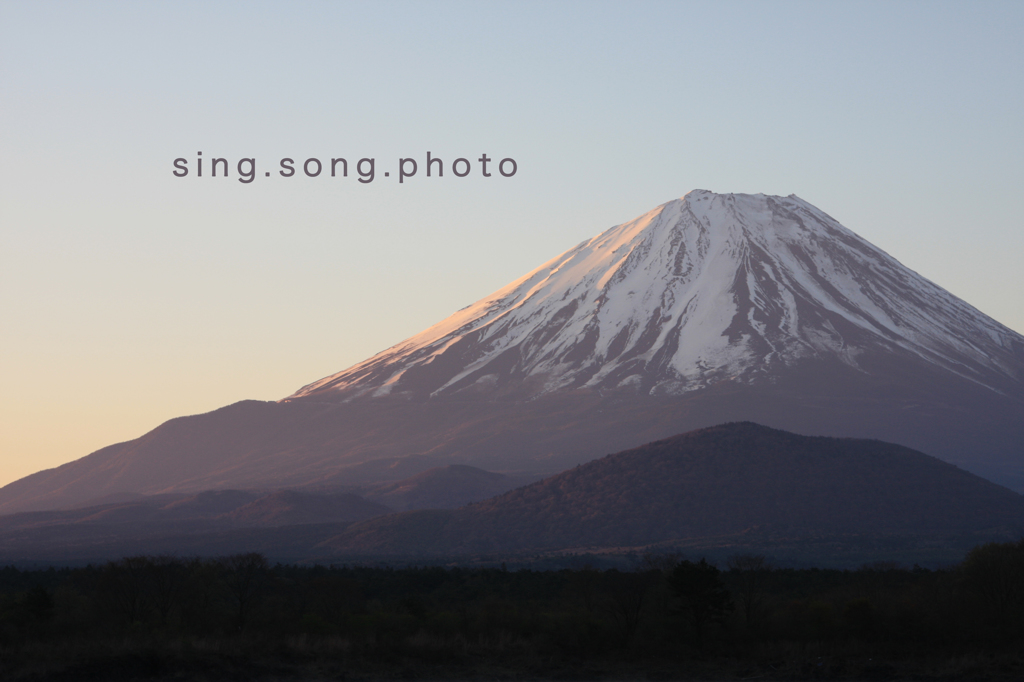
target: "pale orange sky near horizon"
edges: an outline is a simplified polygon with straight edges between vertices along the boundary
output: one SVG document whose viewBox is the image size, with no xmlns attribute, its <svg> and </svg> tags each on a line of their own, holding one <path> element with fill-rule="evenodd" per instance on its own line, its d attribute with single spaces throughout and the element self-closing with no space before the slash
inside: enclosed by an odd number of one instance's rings
<svg viewBox="0 0 1024 682">
<path fill-rule="evenodd" d="M 493 291 L 581 241 L 698 187 L 723 192 L 798 194 L 918 272 L 1018 332 L 1024 331 L 1024 224 L 1018 204 L 1024 180 L 1024 4 L 892 3 L 731 2 L 303 3 L 0 3 L 0 320 L 0 485 L 140 435 L 173 417 L 209 411 L 242 399 L 274 400 L 381 351 Z M 516 176 L 414 177 L 397 184 L 396 160 L 429 152 L 444 158 L 516 157 Z M 377 178 L 366 185 L 349 178 L 266 176 L 282 158 L 333 157 L 376 157 Z M 259 173 L 250 185 L 228 178 L 173 177 L 174 158 L 194 159 L 256 157 Z"/>
</svg>

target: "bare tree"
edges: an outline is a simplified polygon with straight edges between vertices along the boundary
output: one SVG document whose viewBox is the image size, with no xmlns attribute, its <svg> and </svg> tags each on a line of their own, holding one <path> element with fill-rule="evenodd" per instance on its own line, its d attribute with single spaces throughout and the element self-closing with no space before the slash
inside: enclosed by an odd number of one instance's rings
<svg viewBox="0 0 1024 682">
<path fill-rule="evenodd" d="M 653 572 L 641 572 L 621 573 L 615 570 L 605 572 L 603 579 L 607 595 L 606 610 L 618 624 L 623 636 L 623 645 L 628 646 L 638 629 L 645 609 L 648 592 L 652 584 L 661 577 Z"/>
<path fill-rule="evenodd" d="M 250 618 L 253 610 L 262 594 L 262 590 L 266 579 L 268 564 L 265 556 L 259 553 L 252 552 L 225 557 L 222 561 L 225 571 L 224 578 L 236 609 L 236 625 L 240 631 L 244 629 Z"/>
<path fill-rule="evenodd" d="M 109 562 L 104 566 L 102 574 L 103 583 L 111 598 L 113 608 L 123 615 L 129 624 L 141 623 L 145 615 L 147 596 L 147 572 L 152 560 L 145 556 L 132 556 Z"/>
<path fill-rule="evenodd" d="M 987 619 L 1003 636 L 1010 637 L 1015 633 L 1024 629 L 1024 539 L 1014 543 L 989 543 L 977 546 L 969 552 L 960 567 L 961 578 L 968 590 L 980 599 L 980 603 L 987 612 Z"/>
<path fill-rule="evenodd" d="M 597 603 L 598 591 L 598 584 L 600 580 L 600 573 L 591 563 L 585 563 L 580 568 L 570 571 L 567 591 L 571 602 L 578 602 L 588 615 L 593 615 Z"/>
<path fill-rule="evenodd" d="M 729 570 L 736 577 L 739 588 L 738 596 L 743 612 L 745 625 L 749 629 L 755 628 L 763 614 L 764 606 L 763 601 L 765 584 L 769 571 L 774 570 L 774 564 L 763 555 L 733 555 L 728 558 L 727 563 Z"/>
<path fill-rule="evenodd" d="M 674 568 L 668 579 L 669 586 L 679 601 L 679 611 L 687 616 L 692 627 L 698 649 L 703 650 L 704 635 L 709 625 L 724 620 L 725 616 L 733 607 L 730 596 L 721 580 L 719 570 L 703 558 L 697 563 L 682 561 Z"/>
<path fill-rule="evenodd" d="M 182 562 L 172 556 L 162 555 L 150 558 L 146 571 L 148 575 L 148 585 L 152 601 L 158 615 L 161 627 L 166 625 L 171 610 L 179 598 L 186 575 L 186 569 Z"/>
<path fill-rule="evenodd" d="M 211 617 L 217 609 L 216 606 L 219 598 L 223 595 L 222 587 L 225 583 L 223 576 L 225 568 L 221 560 L 205 560 L 198 557 L 194 557 L 183 562 L 183 578 L 184 584 L 181 595 L 181 619 L 186 626 L 198 630 L 210 630 L 214 624 Z"/>
</svg>

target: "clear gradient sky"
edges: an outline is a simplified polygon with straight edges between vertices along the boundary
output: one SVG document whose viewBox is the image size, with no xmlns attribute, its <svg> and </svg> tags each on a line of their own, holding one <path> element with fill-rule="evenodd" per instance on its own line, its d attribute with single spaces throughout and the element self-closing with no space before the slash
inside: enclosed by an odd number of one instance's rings
<svg viewBox="0 0 1024 682">
<path fill-rule="evenodd" d="M 208 411 L 242 399 L 280 399 L 305 384 L 360 361 L 473 302 L 584 239 L 694 189 L 801 196 L 914 269 L 1015 330 L 1024 332 L 1024 2 L 597 2 L 275 2 L 1 2 L 0 7 L 0 484 L 141 435 L 169 418 Z M 519 170 L 513 178 L 450 175 L 396 182 L 398 157 L 424 158 L 427 150 L 445 160 L 513 157 Z M 279 158 L 375 157 L 376 179 L 279 177 Z M 258 176 L 248 185 L 235 178 L 173 177 L 174 158 L 194 159 L 256 157 Z"/>
</svg>

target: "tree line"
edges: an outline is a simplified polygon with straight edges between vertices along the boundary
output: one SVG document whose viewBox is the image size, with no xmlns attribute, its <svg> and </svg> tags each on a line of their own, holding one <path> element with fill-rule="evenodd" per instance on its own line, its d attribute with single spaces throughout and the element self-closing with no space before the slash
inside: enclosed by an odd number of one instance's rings
<svg viewBox="0 0 1024 682">
<path fill-rule="evenodd" d="M 381 665 L 438 666 L 449 675 L 502 661 L 508 666 L 555 665 L 635 665 L 640 660 L 668 665 L 747 666 L 767 674 L 784 669 L 789 676 L 812 675 L 814 665 L 894 665 L 929 665 L 951 660 L 997 660 L 1019 674 L 1019 647 L 1024 641 L 1024 540 L 976 546 L 961 564 L 942 570 L 910 569 L 882 563 L 851 570 L 778 568 L 765 556 L 733 556 L 724 567 L 671 554 L 645 554 L 630 571 L 589 568 L 535 571 L 498 568 L 271 565 L 256 552 L 217 558 L 135 556 L 88 567 L 36 570 L 0 569 L 0 673 L 13 670 L 41 652 L 54 651 L 49 663 L 97 649 L 96 642 L 137 642 L 158 659 L 219 642 L 253 642 L 267 655 L 298 656 L 379 671 Z"/>
</svg>

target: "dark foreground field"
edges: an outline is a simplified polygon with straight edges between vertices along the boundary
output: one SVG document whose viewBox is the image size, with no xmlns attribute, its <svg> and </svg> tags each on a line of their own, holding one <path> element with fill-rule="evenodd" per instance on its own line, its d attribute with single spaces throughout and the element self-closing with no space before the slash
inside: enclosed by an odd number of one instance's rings
<svg viewBox="0 0 1024 682">
<path fill-rule="evenodd" d="M 852 571 L 774 568 L 761 556 L 735 556 L 722 569 L 666 554 L 640 557 L 631 571 L 597 570 L 584 565 L 557 571 L 505 570 L 501 568 L 269 566 L 257 553 L 214 560 L 135 556 L 101 566 L 37 570 L 0 569 L 0 680 L 505 679 L 649 679 L 1024 679 L 1024 542 L 978 547 L 959 565 L 942 571 L 875 565 Z"/>
</svg>

